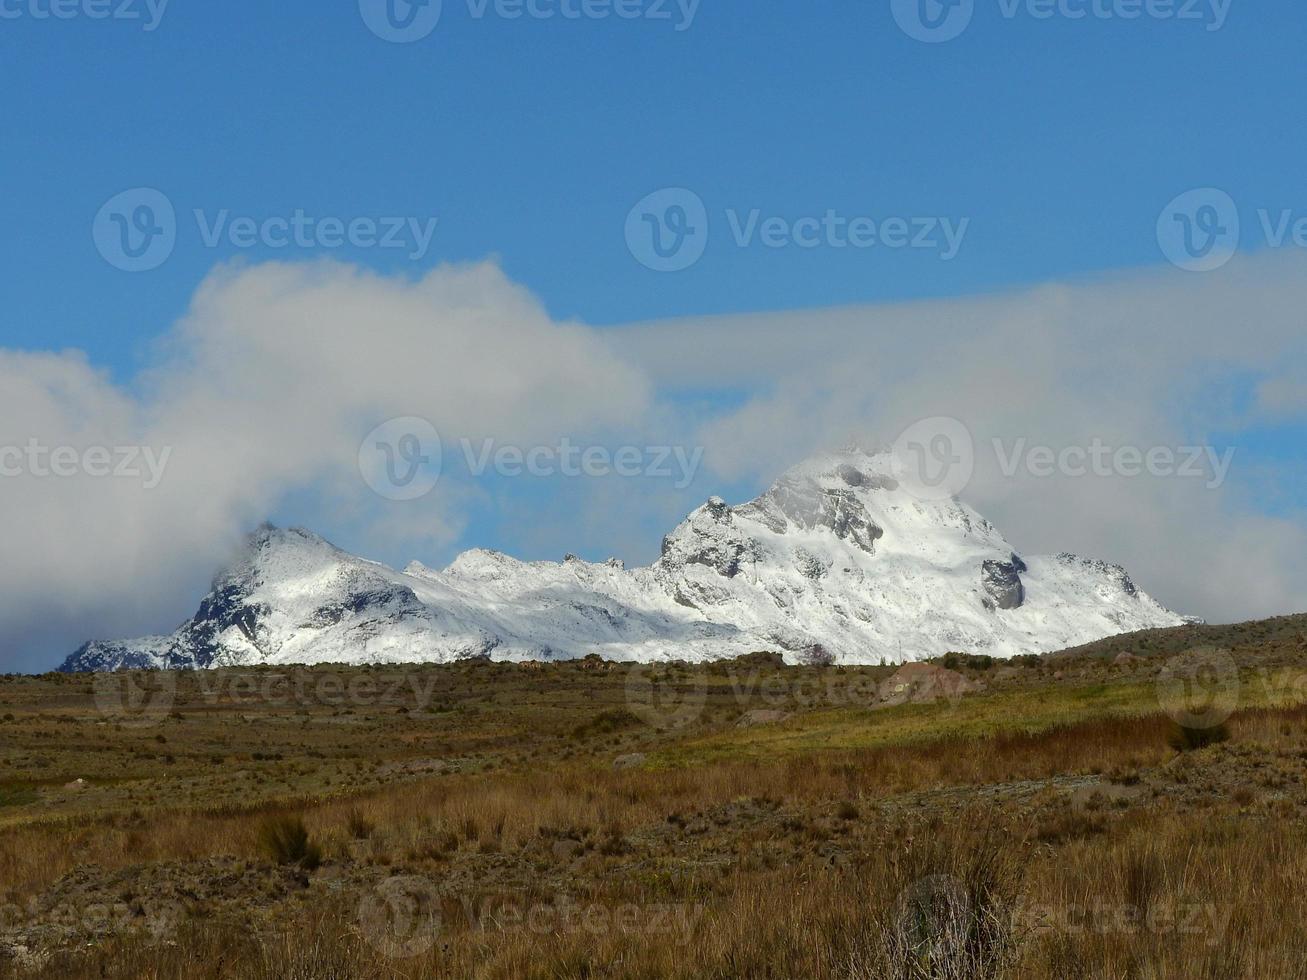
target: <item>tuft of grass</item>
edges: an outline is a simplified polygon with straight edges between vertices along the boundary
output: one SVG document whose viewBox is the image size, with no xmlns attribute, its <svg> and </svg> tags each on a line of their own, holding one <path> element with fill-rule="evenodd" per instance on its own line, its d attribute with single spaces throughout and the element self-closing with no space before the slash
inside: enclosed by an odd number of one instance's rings
<svg viewBox="0 0 1307 980">
<path fill-rule="evenodd" d="M 1230 737 L 1229 727 L 1224 723 L 1203 727 L 1187 725 L 1175 721 L 1168 731 L 1167 740 L 1169 746 L 1179 752 L 1185 752 L 1197 750 L 1227 741 Z"/>
<path fill-rule="evenodd" d="M 34 788 L 25 784 L 0 786 L 0 807 L 20 806 L 36 802 L 39 797 Z"/>
<path fill-rule="evenodd" d="M 354 807 L 346 815 L 346 828 L 351 837 L 357 840 L 369 839 L 375 829 L 375 824 L 364 815 L 361 809 Z"/>
<path fill-rule="evenodd" d="M 297 865 L 307 870 L 313 870 L 320 866 L 322 859 L 321 847 L 311 839 L 303 820 L 299 816 L 287 814 L 278 814 L 265 817 L 257 829 L 257 838 L 260 850 L 277 864 Z"/>
<path fill-rule="evenodd" d="M 924 845 L 905 854 L 899 872 L 910 877 L 882 927 L 878 976 L 902 980 L 985 980 L 1000 977 L 1013 962 L 1017 951 L 1012 916 L 1021 882 L 1022 870 L 1003 834 L 991 825 L 974 838 L 964 833 L 929 836 Z"/>
</svg>

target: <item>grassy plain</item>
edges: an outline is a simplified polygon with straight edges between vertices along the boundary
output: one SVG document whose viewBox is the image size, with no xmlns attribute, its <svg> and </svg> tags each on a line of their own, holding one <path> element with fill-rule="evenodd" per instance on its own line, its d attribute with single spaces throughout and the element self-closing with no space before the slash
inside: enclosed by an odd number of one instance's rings
<svg viewBox="0 0 1307 980">
<path fill-rule="evenodd" d="M 65 977 L 838 978 L 1293 977 L 1307 973 L 1307 619 L 1295 616 L 1261 623 L 1150 632 L 1009 664 L 950 657 L 968 692 L 916 690 L 901 698 L 894 668 L 783 667 L 766 655 L 705 667 L 632 668 L 598 662 L 399 668 L 289 668 L 124 678 L 63 675 L 0 678 L 0 975 Z M 1233 676 L 1193 668 L 1186 652 L 1210 646 L 1228 650 Z M 1181 707 L 1220 735 L 1197 745 L 1176 736 Z"/>
</svg>

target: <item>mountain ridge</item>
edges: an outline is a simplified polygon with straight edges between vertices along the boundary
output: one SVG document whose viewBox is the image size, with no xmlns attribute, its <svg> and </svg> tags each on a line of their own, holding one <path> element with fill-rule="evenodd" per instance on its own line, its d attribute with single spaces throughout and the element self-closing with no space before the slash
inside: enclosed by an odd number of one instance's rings
<svg viewBox="0 0 1307 980">
<path fill-rule="evenodd" d="M 920 500 L 898 480 L 891 455 L 848 450 L 813 457 L 786 472 L 763 495 L 734 507 L 713 496 L 664 538 L 660 558 L 651 565 L 630 570 L 618 559 L 593 564 L 569 555 L 561 562 L 524 562 L 496 551 L 472 548 L 438 571 L 413 561 L 402 571 L 347 554 L 309 530 L 262 526 L 250 535 L 243 557 L 217 577 L 196 614 L 170 636 L 87 643 L 64 662 L 64 671 L 242 666 L 249 664 L 451 662 L 475 656 L 517 661 L 579 658 L 593 653 L 617 661 L 714 660 L 765 650 L 780 652 L 789 662 L 884 663 L 926 659 L 954 650 L 1004 656 L 1057 650 L 1140 629 L 1182 625 L 1191 621 L 1165 608 L 1137 587 L 1121 566 L 1068 554 L 1021 557 L 991 523 L 958 499 Z"/>
</svg>

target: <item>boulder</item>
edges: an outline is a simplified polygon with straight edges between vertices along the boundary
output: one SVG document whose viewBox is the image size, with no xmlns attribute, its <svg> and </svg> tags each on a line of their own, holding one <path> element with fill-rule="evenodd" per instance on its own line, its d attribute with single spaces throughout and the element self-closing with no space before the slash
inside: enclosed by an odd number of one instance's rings
<svg viewBox="0 0 1307 980">
<path fill-rule="evenodd" d="M 737 722 L 737 727 L 745 728 L 782 723 L 791 717 L 790 713 L 776 709 L 755 709 L 745 713 Z"/>
</svg>

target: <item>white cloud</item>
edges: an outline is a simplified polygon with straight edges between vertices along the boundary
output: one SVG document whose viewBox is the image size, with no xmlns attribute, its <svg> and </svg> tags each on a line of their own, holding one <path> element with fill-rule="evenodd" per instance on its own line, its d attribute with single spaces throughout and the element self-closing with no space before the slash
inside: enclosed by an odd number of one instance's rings
<svg viewBox="0 0 1307 980">
<path fill-rule="evenodd" d="M 650 393 L 640 373 L 610 354 L 598 333 L 578 325 L 553 323 L 534 299 L 490 264 L 440 269 L 418 281 L 384 278 L 334 263 L 220 268 L 200 287 L 189 313 L 163 341 L 159 361 L 131 392 L 115 386 L 77 354 L 0 354 L 0 444 L 86 447 L 134 445 L 173 450 L 160 486 L 146 491 L 139 480 L 92 477 L 11 476 L 0 481 L 0 527 L 7 559 L 0 567 L 0 648 L 51 664 L 81 639 L 170 627 L 194 606 L 203 583 L 243 532 L 266 517 L 287 491 L 319 487 L 343 515 L 375 521 L 380 534 L 392 533 L 401 512 L 411 540 L 448 538 L 457 516 L 444 506 L 458 488 L 444 484 L 417 505 L 386 505 L 369 495 L 356 470 L 361 437 L 387 418 L 410 415 L 431 419 L 445 436 L 489 437 L 523 444 L 631 425 L 644 415 Z"/>
<path fill-rule="evenodd" d="M 916 419 L 952 415 L 969 425 L 979 449 L 977 473 L 964 496 L 1028 553 L 1068 550 L 1122 562 L 1141 585 L 1182 611 L 1225 620 L 1302 610 L 1307 604 L 1307 533 L 1300 522 L 1260 514 L 1244 494 L 1238 454 L 1230 482 L 1214 491 L 1201 479 L 1004 477 L 991 441 L 1086 447 L 1096 438 L 1114 446 L 1183 446 L 1202 443 L 1253 422 L 1238 397 L 1250 379 L 1280 375 L 1288 364 L 1302 363 L 1307 286 L 1302 257 L 1282 254 L 1237 261 L 1221 273 L 1202 276 L 1167 270 L 978 299 L 696 319 L 647 324 L 623 332 L 623 351 L 649 369 L 655 384 L 754 386 L 759 392 L 734 411 L 703 421 L 698 434 L 707 448 L 706 462 L 725 477 L 768 479 L 788 460 L 818 446 L 846 442 L 852 430 L 866 443 L 887 444 Z M 1262 400 L 1281 410 L 1298 403 L 1286 394 L 1301 390 L 1278 382 L 1261 390 Z M 674 353 L 693 346 L 692 361 Z"/>
<path fill-rule="evenodd" d="M 201 286 L 187 315 L 163 338 L 156 364 L 129 388 L 118 387 L 77 353 L 0 353 L 0 444 L 173 446 L 164 481 L 149 492 L 130 479 L 21 477 L 0 479 L 0 529 L 7 559 L 0 568 L 0 643 L 13 667 L 51 666 L 82 639 L 167 629 L 192 610 L 208 576 L 246 529 L 271 514 L 288 493 L 306 491 L 329 520 L 320 530 L 379 542 L 448 543 L 457 536 L 469 501 L 484 504 L 484 489 L 447 480 L 418 504 L 393 505 L 370 495 L 355 470 L 359 439 L 382 420 L 407 414 L 431 419 L 446 438 L 492 439 L 521 446 L 591 438 L 607 443 L 705 445 L 704 469 L 691 494 L 720 485 L 761 485 L 809 451 L 850 441 L 887 442 L 916 418 L 950 414 L 967 422 L 983 451 L 967 497 L 1027 553 L 1072 550 L 1125 563 L 1142 586 L 1181 610 L 1224 620 L 1297 610 L 1307 592 L 1307 535 L 1301 522 L 1260 513 L 1239 472 L 1219 491 L 1179 479 L 1004 478 L 988 446 L 993 438 L 1049 444 L 1185 445 L 1302 407 L 1292 365 L 1302 364 L 1307 277 L 1297 256 L 1266 255 L 1202 276 L 1164 271 L 973 299 L 681 320 L 603 330 L 552 321 L 534 298 L 491 264 L 442 268 L 417 281 L 384 277 L 334 263 L 220 268 Z M 526 546 L 562 544 L 629 556 L 634 531 L 671 525 L 670 514 L 691 502 L 664 481 L 624 480 L 568 488 L 533 517 L 528 499 L 503 504 Z M 732 407 L 705 409 L 704 392 L 730 393 Z"/>
</svg>

